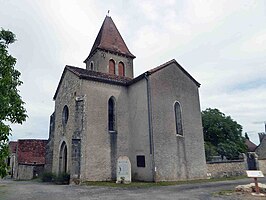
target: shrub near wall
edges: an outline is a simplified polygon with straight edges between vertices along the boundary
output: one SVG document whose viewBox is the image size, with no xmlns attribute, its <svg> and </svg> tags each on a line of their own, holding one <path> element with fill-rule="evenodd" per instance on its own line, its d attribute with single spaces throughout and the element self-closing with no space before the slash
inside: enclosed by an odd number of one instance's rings
<svg viewBox="0 0 266 200">
<path fill-rule="evenodd" d="M 42 181 L 45 182 L 53 182 L 57 184 L 69 184 L 70 178 L 70 174 L 68 173 L 59 173 L 58 175 L 54 175 L 56 174 L 49 172 L 45 172 L 47 173 L 43 173 L 42 177 Z"/>
<path fill-rule="evenodd" d="M 70 178 L 70 174 L 68 173 L 59 173 L 56 178 L 55 181 L 56 184 L 69 184 Z"/>
<path fill-rule="evenodd" d="M 43 174 L 41 178 L 42 181 L 45 182 L 53 182 L 55 180 L 56 176 L 54 173 L 50 172 L 47 172 L 43 173 Z"/>
<path fill-rule="evenodd" d="M 212 178 L 227 177 L 234 176 L 238 176 L 245 175 L 246 173 L 246 163 L 243 161 L 229 161 L 227 162 L 211 162 L 207 163 L 207 171 L 211 176 Z"/>
</svg>

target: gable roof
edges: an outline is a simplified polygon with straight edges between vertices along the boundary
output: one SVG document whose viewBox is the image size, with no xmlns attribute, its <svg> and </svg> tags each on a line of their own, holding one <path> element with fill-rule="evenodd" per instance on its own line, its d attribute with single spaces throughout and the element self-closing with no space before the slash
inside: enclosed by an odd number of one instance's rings
<svg viewBox="0 0 266 200">
<path fill-rule="evenodd" d="M 45 164 L 45 156 L 47 140 L 28 139 L 24 139 L 26 140 L 18 140 L 17 144 L 17 159 L 19 164 Z"/>
<path fill-rule="evenodd" d="M 92 56 L 97 49 L 100 49 L 109 51 L 114 53 L 118 53 L 132 58 L 136 57 L 130 52 L 123 39 L 112 19 L 111 17 L 107 16 L 106 16 L 101 27 L 99 32 L 93 45 L 89 55 L 84 62 Z"/>
<path fill-rule="evenodd" d="M 130 77 L 119 76 L 111 74 L 98 72 L 72 66 L 66 65 L 60 80 L 54 96 L 52 100 L 55 100 L 57 95 L 64 76 L 66 72 L 66 71 L 70 71 L 81 79 L 91 80 L 96 81 L 103 82 L 111 84 L 125 86 L 129 86 L 137 82 L 145 77 L 153 74 L 159 71 L 172 64 L 176 64 L 179 69 L 184 73 L 199 87 L 200 87 L 200 83 L 197 82 L 181 65 L 179 65 L 175 59 L 173 59 L 163 64 L 144 73 L 133 79 L 129 78 Z"/>
<path fill-rule="evenodd" d="M 257 145 L 256 145 L 248 139 L 247 140 L 246 138 L 245 143 L 248 149 L 248 152 L 255 152 L 255 150 L 257 147 Z"/>
<path fill-rule="evenodd" d="M 111 74 L 99 72 L 89 70 L 81 68 L 70 66 L 66 66 L 66 68 L 75 74 L 80 78 L 82 79 L 93 80 L 101 80 L 105 82 L 108 82 L 116 84 L 121 84 L 123 85 L 127 83 L 132 80 L 132 78 L 121 76 L 119 76 Z"/>
<path fill-rule="evenodd" d="M 148 76 L 160 71 L 161 70 L 167 67 L 172 64 L 176 64 L 179 69 L 185 74 L 199 87 L 200 87 L 200 83 L 195 80 L 175 59 L 173 59 L 169 61 L 150 70 L 149 70 L 146 72 L 133 79 L 130 83 L 131 84 L 132 84 L 145 77 L 146 76 Z"/>
</svg>

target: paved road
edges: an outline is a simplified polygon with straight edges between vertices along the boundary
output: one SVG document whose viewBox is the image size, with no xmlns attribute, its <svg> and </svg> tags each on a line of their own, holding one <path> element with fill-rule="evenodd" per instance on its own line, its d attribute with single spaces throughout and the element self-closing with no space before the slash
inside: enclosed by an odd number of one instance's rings
<svg viewBox="0 0 266 200">
<path fill-rule="evenodd" d="M 250 183 L 251 179 L 241 179 L 243 180 L 227 181 L 184 185 L 155 187 L 145 188 L 116 188 L 92 186 L 61 185 L 57 185 L 41 183 L 29 181 L 0 180 L 0 200 L 73 200 L 71 199 L 80 200 L 94 200 L 98 199 L 103 200 L 130 200 L 134 199 L 145 200 L 155 200 L 159 199 L 161 200 L 165 199 L 170 200 L 174 199 L 177 200 L 219 200 L 223 199 L 232 200 L 254 200 L 266 199 L 266 198 L 240 195 L 220 196 L 215 196 L 213 193 L 223 190 L 232 190 L 236 185 Z M 266 184 L 266 179 L 264 178 L 259 181 Z"/>
</svg>

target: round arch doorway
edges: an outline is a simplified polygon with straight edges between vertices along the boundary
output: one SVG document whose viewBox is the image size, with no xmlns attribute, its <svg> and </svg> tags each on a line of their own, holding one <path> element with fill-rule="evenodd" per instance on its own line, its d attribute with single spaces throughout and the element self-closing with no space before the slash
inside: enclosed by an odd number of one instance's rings
<svg viewBox="0 0 266 200">
<path fill-rule="evenodd" d="M 65 142 L 64 141 L 61 145 L 59 159 L 59 173 L 66 173 L 67 171 L 67 146 Z"/>
</svg>

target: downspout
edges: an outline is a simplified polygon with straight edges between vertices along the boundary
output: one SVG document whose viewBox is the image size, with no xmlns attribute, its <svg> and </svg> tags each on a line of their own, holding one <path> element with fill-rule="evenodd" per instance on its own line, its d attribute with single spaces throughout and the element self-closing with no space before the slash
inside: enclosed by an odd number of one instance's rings
<svg viewBox="0 0 266 200">
<path fill-rule="evenodd" d="M 156 182 L 156 172 L 154 156 L 154 149 L 153 132 L 152 114 L 151 97 L 150 83 L 149 78 L 149 72 L 146 72 L 144 75 L 144 76 L 146 80 L 147 92 L 147 97 L 148 113 L 148 117 L 149 135 L 149 141 L 150 145 L 149 146 L 151 162 L 152 171 L 153 181 Z"/>
</svg>

